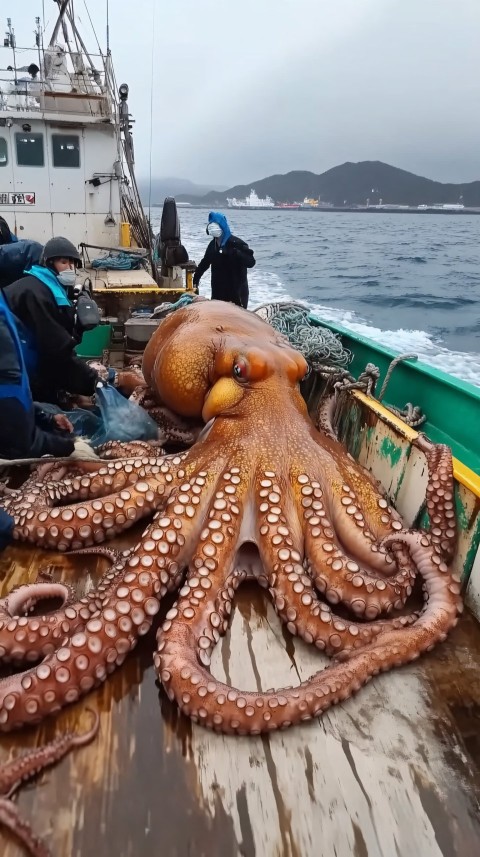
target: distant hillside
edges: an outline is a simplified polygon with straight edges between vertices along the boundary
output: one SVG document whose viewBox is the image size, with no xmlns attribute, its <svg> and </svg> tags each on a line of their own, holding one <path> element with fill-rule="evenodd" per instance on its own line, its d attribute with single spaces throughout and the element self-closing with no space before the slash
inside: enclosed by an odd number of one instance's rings
<svg viewBox="0 0 480 857">
<path fill-rule="evenodd" d="M 428 179 L 378 161 L 364 161 L 359 163 L 346 162 L 319 175 L 305 171 L 293 171 L 283 175 L 274 175 L 264 179 L 233 187 L 224 192 L 212 191 L 204 196 L 187 194 L 178 195 L 177 200 L 206 205 L 225 204 L 227 197 L 245 198 L 253 187 L 260 197 L 270 196 L 277 202 L 298 202 L 307 197 L 317 198 L 335 205 L 365 205 L 367 198 L 373 205 L 381 199 L 383 203 L 411 205 L 463 202 L 465 206 L 480 206 L 480 180 L 464 184 L 445 184 Z"/>
<path fill-rule="evenodd" d="M 152 204 L 159 205 L 163 204 L 165 197 L 170 196 L 188 195 L 190 197 L 198 197 L 212 191 L 211 186 L 203 185 L 198 185 L 191 181 L 175 177 L 163 177 L 159 178 L 152 178 L 152 189 L 151 198 Z M 138 178 L 138 184 L 141 198 L 144 205 L 147 205 L 149 201 L 149 178 Z M 216 188 L 219 193 L 225 191 L 225 186 Z"/>
</svg>

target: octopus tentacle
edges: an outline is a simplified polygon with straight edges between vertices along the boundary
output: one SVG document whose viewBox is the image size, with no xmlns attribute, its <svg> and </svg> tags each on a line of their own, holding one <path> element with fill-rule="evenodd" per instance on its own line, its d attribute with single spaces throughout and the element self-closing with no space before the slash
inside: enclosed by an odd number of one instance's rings
<svg viewBox="0 0 480 857">
<path fill-rule="evenodd" d="M 128 561 L 120 583 L 99 614 L 86 622 L 85 629 L 60 640 L 60 647 L 36 667 L 21 674 L 14 675 L 0 681 L 0 728 L 4 731 L 41 720 L 46 703 L 51 713 L 76 700 L 82 695 L 105 680 L 107 675 L 123 662 L 127 654 L 135 645 L 139 637 L 147 633 L 154 615 L 158 612 L 159 606 L 156 591 L 159 587 L 158 577 L 140 566 L 140 556 L 134 556 Z"/>
<path fill-rule="evenodd" d="M 89 730 L 83 733 L 68 732 L 60 735 L 49 743 L 23 753 L 0 767 L 0 795 L 10 798 L 21 786 L 25 782 L 45 768 L 57 763 L 73 748 L 87 745 L 95 738 L 99 731 L 100 719 L 98 713 L 86 708 L 93 717 L 93 723 Z"/>
<path fill-rule="evenodd" d="M 130 401 L 134 401 L 138 405 L 143 408 L 156 423 L 159 427 L 159 437 L 163 443 L 182 443 L 188 445 L 193 444 L 202 428 L 202 423 L 195 424 L 183 418 L 154 398 L 153 393 L 148 387 L 138 387 L 130 397 Z"/>
<path fill-rule="evenodd" d="M 338 438 L 333 425 L 336 405 L 337 401 L 337 395 L 334 390 L 333 392 L 324 394 L 321 398 L 318 404 L 316 413 L 314 417 L 314 422 L 317 430 L 332 440 L 338 441 Z"/>
<path fill-rule="evenodd" d="M 331 604 L 345 603 L 359 616 L 365 615 L 367 619 L 374 620 L 382 613 L 389 613 L 394 608 L 401 608 L 412 591 L 412 582 L 409 563 L 397 570 L 395 575 L 391 577 L 368 571 L 346 555 L 337 542 L 335 530 L 327 515 L 324 499 L 324 494 L 318 482 L 311 482 L 307 474 L 300 474 L 297 479 L 302 498 L 299 510 L 304 519 L 305 553 L 309 563 L 309 570 L 318 589 Z M 394 560 L 390 557 L 392 565 Z"/>
<path fill-rule="evenodd" d="M 179 585 L 186 565 L 192 552 L 192 545 L 198 537 L 208 506 L 209 494 L 202 494 L 208 475 L 202 471 L 181 485 L 168 500 L 169 509 L 157 513 L 138 544 L 121 564 L 121 568 L 109 573 L 115 575 L 115 585 L 109 595 L 101 599 L 100 607 L 91 617 L 86 606 L 80 609 L 81 618 L 85 620 L 84 628 L 70 636 L 64 633 L 57 641 L 57 650 L 48 655 L 39 665 L 23 673 L 12 675 L 0 681 L 0 731 L 6 731 L 40 720 L 46 703 L 51 713 L 72 702 L 99 684 L 122 663 L 141 637 L 147 633 L 159 608 L 159 601 L 167 591 Z"/>
<path fill-rule="evenodd" d="M 401 617 L 392 620 L 363 623 L 346 620 L 334 614 L 329 606 L 318 598 L 309 575 L 305 572 L 300 551 L 286 518 L 278 507 L 264 502 L 260 507 L 269 507 L 258 514 L 259 534 L 259 550 L 265 565 L 270 570 L 267 574 L 270 593 L 277 613 L 291 634 L 300 636 L 308 643 L 312 643 L 320 650 L 331 656 L 346 648 L 357 648 L 370 642 L 386 627 L 401 628 L 415 619 L 411 617 Z M 278 496 L 272 492 L 274 499 Z"/>
<path fill-rule="evenodd" d="M 61 583 L 55 582 L 47 584 L 26 584 L 12 591 L 2 602 L 4 615 L 0 615 L 0 656 L 3 663 L 33 663 L 50 654 L 60 645 L 60 641 L 65 637 L 83 629 L 88 621 L 98 613 L 105 598 L 109 597 L 123 571 L 125 558 L 130 556 L 131 551 L 109 551 L 105 548 L 96 547 L 74 553 L 91 553 L 107 556 L 114 567 L 104 573 L 95 587 L 79 600 L 72 598 L 73 588 Z M 63 599 L 61 607 L 45 615 L 33 616 L 21 615 L 26 605 L 45 598 L 45 593 L 38 587 L 51 586 L 51 598 L 57 597 Z"/>
<path fill-rule="evenodd" d="M 297 687 L 262 693 L 238 690 L 214 679 L 201 658 L 203 629 L 214 614 L 210 604 L 208 617 L 205 609 L 194 626 L 180 611 L 170 634 L 163 629 L 159 636 L 159 646 L 156 657 L 156 666 L 170 699 L 174 699 L 184 713 L 203 725 L 228 734 L 256 734 L 290 726 L 298 722 L 320 715 L 331 706 L 346 699 L 378 673 L 409 662 L 444 639 L 457 622 L 457 615 L 461 608 L 459 585 L 448 572 L 428 540 L 422 534 L 401 532 L 400 540 L 407 541 L 425 585 L 428 601 L 423 614 L 412 627 L 383 631 L 373 642 L 358 650 L 342 653 L 346 660 L 328 667 Z M 228 617 L 227 600 L 215 601 L 218 630 L 222 636 Z M 231 602 L 234 586 L 233 581 L 227 596 Z"/>
<path fill-rule="evenodd" d="M 51 857 L 51 852 L 44 844 L 40 838 L 35 835 L 30 824 L 21 817 L 18 807 L 11 801 L 5 798 L 0 797 L 0 824 L 10 831 L 23 845 L 28 853 L 33 857 Z"/>
<path fill-rule="evenodd" d="M 62 552 L 90 546 L 113 537 L 124 530 L 132 526 L 140 519 L 159 506 L 162 500 L 163 486 L 157 485 L 153 491 L 146 481 L 138 481 L 116 494 L 77 504 L 45 509 L 32 517 L 23 524 L 14 528 L 13 537 L 47 548 L 55 548 Z"/>
<path fill-rule="evenodd" d="M 148 458 L 112 462 L 93 475 L 70 479 L 55 483 L 38 484 L 30 493 L 9 505 L 8 512 L 14 517 L 15 523 L 13 534 L 14 539 L 30 542 L 42 547 L 53 547 L 62 551 L 73 550 L 99 543 L 131 526 L 138 520 L 162 505 L 166 487 L 172 484 L 177 475 L 181 475 L 180 465 L 185 454 L 160 458 Z M 69 505 L 57 505 L 68 496 L 77 502 Z"/>
<path fill-rule="evenodd" d="M 247 572 L 233 568 L 238 542 L 238 534 L 234 525 L 242 513 L 245 484 L 241 484 L 239 469 L 234 467 L 225 472 L 216 492 L 205 527 L 200 534 L 199 546 L 190 563 L 186 581 L 179 594 L 179 598 L 168 613 L 161 629 L 157 635 L 158 644 L 154 662 L 158 674 L 171 700 L 181 698 L 182 709 L 194 719 L 204 716 L 200 701 L 208 695 L 215 693 L 217 683 L 210 675 L 206 683 L 197 687 L 201 680 L 195 669 L 194 662 L 186 653 L 193 650 L 195 645 L 198 661 L 206 667 L 210 666 L 210 654 L 221 633 L 226 632 L 234 591 L 247 576 Z M 199 716 L 190 704 L 196 696 L 201 712 Z M 219 713 L 216 718 L 216 725 L 222 724 L 222 717 Z"/>
<path fill-rule="evenodd" d="M 91 728 L 86 732 L 79 734 L 69 732 L 58 737 L 48 744 L 26 752 L 0 767 L 0 822 L 14 835 L 18 838 L 33 857 L 49 857 L 50 853 L 42 841 L 35 836 L 28 822 L 21 818 L 18 809 L 9 798 L 27 781 L 44 769 L 57 763 L 73 748 L 87 745 L 97 736 L 99 728 L 99 715 L 88 709 L 94 716 L 94 721 Z"/>
<path fill-rule="evenodd" d="M 454 556 L 457 538 L 456 518 L 454 504 L 454 496 L 452 476 L 452 458 L 451 451 L 447 446 L 431 444 L 423 449 L 426 458 L 428 470 L 430 474 L 426 491 L 426 501 L 430 522 L 430 533 L 432 541 L 441 555 L 446 561 L 450 561 Z"/>
<path fill-rule="evenodd" d="M 141 457 L 146 455 L 150 456 L 162 456 L 165 454 L 160 441 L 136 441 L 128 442 L 108 441 L 96 448 L 97 455 L 104 460 L 112 460 Z"/>
<path fill-rule="evenodd" d="M 62 606 L 66 606 L 75 600 L 75 590 L 71 585 L 53 580 L 47 569 L 41 569 L 36 580 L 31 583 L 19 585 L 9 592 L 7 596 L 0 600 L 0 622 L 19 615 L 27 616 L 39 601 L 54 599 L 62 601 Z"/>
<path fill-rule="evenodd" d="M 391 556 L 378 548 L 378 540 L 392 532 L 402 529 L 401 518 L 367 479 L 360 489 L 358 484 L 355 489 L 345 480 L 343 484 L 339 483 L 335 488 L 334 495 L 330 502 L 330 516 L 338 538 L 346 550 L 372 569 L 386 575 L 390 575 L 395 572 Z"/>
</svg>

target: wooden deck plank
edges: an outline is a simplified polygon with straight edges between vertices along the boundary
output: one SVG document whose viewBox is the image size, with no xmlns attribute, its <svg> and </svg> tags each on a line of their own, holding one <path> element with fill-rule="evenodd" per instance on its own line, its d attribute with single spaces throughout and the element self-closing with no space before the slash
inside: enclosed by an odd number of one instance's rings
<svg viewBox="0 0 480 857">
<path fill-rule="evenodd" d="M 413 665 L 375 679 L 355 697 L 326 714 L 322 719 L 268 737 L 228 738 L 208 732 L 180 716 L 157 686 L 151 659 L 155 641 L 153 631 L 102 688 L 38 727 L 0 738 L 0 760 L 49 739 L 66 728 L 89 728 L 88 706 L 101 711 L 100 734 L 93 744 L 74 752 L 18 795 L 20 809 L 49 844 L 54 857 L 143 857 L 149 855 L 224 857 L 348 857 L 464 857 L 477 852 L 480 844 L 480 629 L 468 615 L 445 644 Z M 239 592 L 231 629 L 214 653 L 213 674 L 249 689 L 296 684 L 326 663 L 317 651 L 286 635 L 260 590 L 247 585 Z M 39 567 L 53 558 L 59 576 L 68 580 L 90 568 L 93 579 L 99 575 L 100 562 L 90 557 L 66 558 L 18 547 L 0 554 L 1 595 L 22 580 L 34 579 Z M 0 852 L 7 857 L 18 857 L 24 852 L 0 832 Z M 133 532 L 122 543 L 133 542 Z"/>
</svg>

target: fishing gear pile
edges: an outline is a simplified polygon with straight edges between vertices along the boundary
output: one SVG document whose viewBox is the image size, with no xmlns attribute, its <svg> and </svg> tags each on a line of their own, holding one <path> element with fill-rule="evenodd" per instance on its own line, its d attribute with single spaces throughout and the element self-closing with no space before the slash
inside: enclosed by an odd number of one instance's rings
<svg viewBox="0 0 480 857">
<path fill-rule="evenodd" d="M 352 353 L 344 348 L 338 335 L 311 319 L 310 311 L 303 305 L 293 302 L 263 304 L 252 311 L 259 316 L 287 338 L 292 346 L 302 354 L 313 369 L 319 370 L 326 365 L 345 367 L 352 361 Z"/>
</svg>

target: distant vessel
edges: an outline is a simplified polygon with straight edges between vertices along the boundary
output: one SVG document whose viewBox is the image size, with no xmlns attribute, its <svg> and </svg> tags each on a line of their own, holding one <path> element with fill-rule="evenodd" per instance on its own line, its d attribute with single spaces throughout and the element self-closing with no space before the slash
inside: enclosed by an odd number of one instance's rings
<svg viewBox="0 0 480 857">
<path fill-rule="evenodd" d="M 300 207 L 300 203 L 295 203 L 279 202 L 281 203 L 276 203 L 274 207 L 276 209 L 298 210 Z"/>
<path fill-rule="evenodd" d="M 319 204 L 319 199 L 313 198 L 305 197 L 302 204 L 301 203 L 301 208 L 305 208 L 309 209 L 314 208 L 318 208 Z"/>
<path fill-rule="evenodd" d="M 438 210 L 447 211 L 461 211 L 465 209 L 464 205 L 460 203 L 447 203 L 445 204 L 432 204 L 434 205 L 421 204 L 417 206 L 418 209 L 424 211 Z"/>
<path fill-rule="evenodd" d="M 273 199 L 268 195 L 264 198 L 259 197 L 254 189 L 252 189 L 249 195 L 245 199 L 227 198 L 227 204 L 229 208 L 254 209 L 273 209 L 275 206 Z"/>
</svg>

